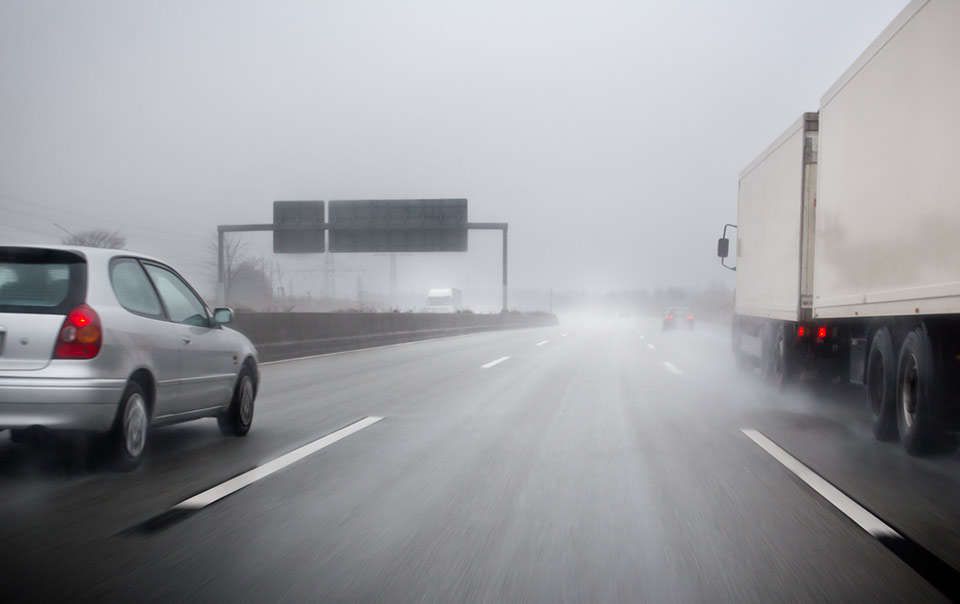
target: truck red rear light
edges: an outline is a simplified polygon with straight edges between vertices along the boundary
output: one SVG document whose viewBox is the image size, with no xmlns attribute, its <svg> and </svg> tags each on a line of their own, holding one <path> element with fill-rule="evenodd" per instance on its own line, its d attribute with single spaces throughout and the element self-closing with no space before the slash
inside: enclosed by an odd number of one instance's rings
<svg viewBox="0 0 960 604">
<path fill-rule="evenodd" d="M 102 342 L 102 331 L 99 316 L 91 307 L 83 304 L 70 311 L 66 317 L 58 335 L 53 357 L 57 359 L 92 359 L 98 355 Z"/>
<path fill-rule="evenodd" d="M 825 326 L 820 326 L 817 330 L 817 339 L 818 339 L 822 340 L 826 338 L 828 334 L 827 327 Z"/>
</svg>

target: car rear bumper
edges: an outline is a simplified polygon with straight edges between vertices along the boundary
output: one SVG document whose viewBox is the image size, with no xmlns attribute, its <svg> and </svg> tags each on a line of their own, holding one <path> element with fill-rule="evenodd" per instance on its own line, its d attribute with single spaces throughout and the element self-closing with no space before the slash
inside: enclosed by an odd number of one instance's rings
<svg viewBox="0 0 960 604">
<path fill-rule="evenodd" d="M 0 429 L 39 426 L 55 429 L 72 430 L 107 431 L 112 425 L 125 384 L 123 379 L 97 379 L 0 377 Z"/>
</svg>

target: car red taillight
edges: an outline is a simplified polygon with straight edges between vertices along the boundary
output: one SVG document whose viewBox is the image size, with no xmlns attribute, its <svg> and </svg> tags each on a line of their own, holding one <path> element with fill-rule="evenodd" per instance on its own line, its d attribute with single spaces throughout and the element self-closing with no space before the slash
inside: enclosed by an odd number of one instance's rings
<svg viewBox="0 0 960 604">
<path fill-rule="evenodd" d="M 797 337 L 802 338 L 806 336 L 806 327 L 802 325 L 801 325 L 797 327 L 796 332 Z"/>
<path fill-rule="evenodd" d="M 817 339 L 821 340 L 826 339 L 828 334 L 828 330 L 826 326 L 820 326 L 817 330 Z"/>
<path fill-rule="evenodd" d="M 96 357 L 101 347 L 102 341 L 102 331 L 99 315 L 90 307 L 84 304 L 70 311 L 66 317 L 58 335 L 53 357 L 57 359 L 90 359 Z"/>
<path fill-rule="evenodd" d="M 673 315 L 672 314 L 668 314 L 666 317 L 666 320 L 671 320 L 673 319 Z"/>
</svg>

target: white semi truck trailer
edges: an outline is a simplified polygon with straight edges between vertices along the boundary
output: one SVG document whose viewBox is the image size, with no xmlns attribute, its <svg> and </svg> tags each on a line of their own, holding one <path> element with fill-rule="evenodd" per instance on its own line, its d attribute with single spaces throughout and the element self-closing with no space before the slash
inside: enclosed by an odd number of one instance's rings
<svg viewBox="0 0 960 604">
<path fill-rule="evenodd" d="M 957 426 L 960 392 L 960 0 L 915 0 L 908 5 L 822 98 L 818 113 L 805 113 L 740 174 L 737 225 L 727 225 L 717 247 L 723 264 L 737 270 L 733 346 L 738 363 L 757 362 L 769 380 L 781 384 L 804 372 L 843 375 L 864 387 L 877 439 L 899 439 L 910 453 L 919 454 L 940 446 L 947 431 Z M 736 232 L 735 262 L 729 259 L 729 231 Z"/>
</svg>

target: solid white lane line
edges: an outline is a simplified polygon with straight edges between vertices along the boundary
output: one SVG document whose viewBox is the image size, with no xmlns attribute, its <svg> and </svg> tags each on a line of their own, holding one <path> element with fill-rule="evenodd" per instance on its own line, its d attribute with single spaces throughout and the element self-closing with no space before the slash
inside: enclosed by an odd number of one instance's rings
<svg viewBox="0 0 960 604">
<path fill-rule="evenodd" d="M 360 420 L 341 429 L 302 446 L 263 465 L 239 475 L 179 503 L 172 509 L 187 510 L 196 510 L 207 506 L 308 456 L 321 450 L 379 421 L 384 418 L 371 416 Z"/>
<path fill-rule="evenodd" d="M 494 360 L 482 365 L 482 368 L 488 369 L 497 365 L 511 358 L 510 356 L 505 356 Z"/>
<path fill-rule="evenodd" d="M 652 344 L 648 343 L 647 345 L 650 350 L 656 350 L 655 346 Z"/>
<path fill-rule="evenodd" d="M 673 373 L 677 375 L 681 375 L 682 371 L 672 363 L 668 361 L 664 361 L 663 364 L 666 369 Z"/>
<path fill-rule="evenodd" d="M 536 346 L 540 347 L 545 345 L 549 343 L 549 340 L 544 340 L 537 343 Z"/>
<path fill-rule="evenodd" d="M 842 492 L 773 442 L 761 433 L 752 429 L 741 429 L 744 434 L 767 452 L 841 512 L 874 537 L 892 537 L 903 538 L 898 532 Z"/>
<path fill-rule="evenodd" d="M 561 337 L 567 337 L 568 335 L 568 333 L 563 333 L 562 332 Z"/>
</svg>

